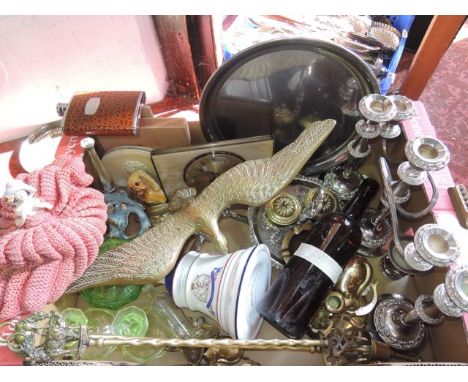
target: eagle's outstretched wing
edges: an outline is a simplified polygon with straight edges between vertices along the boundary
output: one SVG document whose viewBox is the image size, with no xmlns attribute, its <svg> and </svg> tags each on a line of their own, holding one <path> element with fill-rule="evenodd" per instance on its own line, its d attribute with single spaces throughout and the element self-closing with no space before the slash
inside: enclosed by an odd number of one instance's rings
<svg viewBox="0 0 468 382">
<path fill-rule="evenodd" d="M 195 232 L 195 226 L 182 215 L 183 211 L 179 211 L 132 241 L 123 244 L 98 256 L 82 276 L 69 286 L 66 293 L 73 293 L 86 288 L 108 285 L 133 284 L 151 284 L 163 279 L 172 268 L 185 242 Z"/>
<path fill-rule="evenodd" d="M 336 120 L 329 119 L 322 121 L 317 121 L 303 131 L 295 141 L 278 152 L 271 158 L 247 161 L 236 166 L 215 179 L 194 202 L 202 208 L 209 211 L 217 216 L 228 206 L 235 204 L 242 204 L 252 206 L 258 206 L 263 205 L 285 188 L 297 175 L 312 155 L 316 151 L 331 132 L 336 124 Z"/>
</svg>

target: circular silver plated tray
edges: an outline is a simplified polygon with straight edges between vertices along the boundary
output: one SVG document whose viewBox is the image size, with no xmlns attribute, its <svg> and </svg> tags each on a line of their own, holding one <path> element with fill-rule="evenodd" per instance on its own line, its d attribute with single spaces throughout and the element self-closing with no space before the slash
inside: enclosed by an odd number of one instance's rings
<svg viewBox="0 0 468 382">
<path fill-rule="evenodd" d="M 323 172 L 343 162 L 348 156 L 347 144 L 355 137 L 354 126 L 359 119 L 358 102 L 364 95 L 380 92 L 377 79 L 367 64 L 354 53 L 334 43 L 316 39 L 293 38 L 274 40 L 258 44 L 242 51 L 224 63 L 212 76 L 203 90 L 200 106 L 200 124 L 208 142 L 242 138 L 260 135 L 272 135 L 275 140 L 275 150 L 279 150 L 293 141 L 302 131 L 305 125 L 313 121 L 331 118 L 337 121 L 336 127 L 302 171 L 303 175 L 311 175 Z"/>
<path fill-rule="evenodd" d="M 281 226 L 272 223 L 265 213 L 265 205 L 260 207 L 249 207 L 248 212 L 249 233 L 251 241 L 256 245 L 261 244 L 266 244 L 269 248 L 273 266 L 280 269 L 284 266 L 285 262 L 281 253 L 282 243 L 284 236 L 293 229 L 294 225 Z M 323 182 L 316 178 L 299 176 L 293 180 L 289 186 L 283 192 L 293 195 L 299 200 L 303 210 L 306 203 L 306 197 L 312 189 L 326 188 L 326 201 L 323 207 L 327 213 L 341 209 L 338 199 L 333 192 L 324 186 Z M 296 224 L 302 223 L 301 219 Z"/>
</svg>

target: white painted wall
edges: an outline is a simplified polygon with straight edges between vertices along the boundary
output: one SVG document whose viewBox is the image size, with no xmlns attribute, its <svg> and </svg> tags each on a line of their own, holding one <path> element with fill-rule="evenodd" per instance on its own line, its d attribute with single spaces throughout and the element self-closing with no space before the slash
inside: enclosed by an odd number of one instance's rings
<svg viewBox="0 0 468 382">
<path fill-rule="evenodd" d="M 74 92 L 81 90 L 145 90 L 148 103 L 157 102 L 164 98 L 167 86 L 166 81 L 166 71 L 159 44 L 151 16 L 1 16 L 0 21 L 0 142 L 27 135 L 39 125 L 58 119 L 55 109 L 56 102 L 68 102 Z"/>
</svg>

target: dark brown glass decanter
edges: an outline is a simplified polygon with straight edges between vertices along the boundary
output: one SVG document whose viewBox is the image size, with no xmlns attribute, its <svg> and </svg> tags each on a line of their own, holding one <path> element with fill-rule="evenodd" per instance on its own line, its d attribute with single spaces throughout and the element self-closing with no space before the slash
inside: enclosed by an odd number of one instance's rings
<svg viewBox="0 0 468 382">
<path fill-rule="evenodd" d="M 264 319 L 281 332 L 291 338 L 303 338 L 310 320 L 320 306 L 327 292 L 334 286 L 343 270 L 358 248 L 362 237 L 358 219 L 377 192 L 379 187 L 377 181 L 367 177 L 362 183 L 357 192 L 342 212 L 329 213 L 323 216 L 319 220 L 306 235 L 301 235 L 303 241 L 297 244 L 292 257 L 285 267 L 274 281 L 264 297 L 257 306 L 257 311 Z"/>
</svg>

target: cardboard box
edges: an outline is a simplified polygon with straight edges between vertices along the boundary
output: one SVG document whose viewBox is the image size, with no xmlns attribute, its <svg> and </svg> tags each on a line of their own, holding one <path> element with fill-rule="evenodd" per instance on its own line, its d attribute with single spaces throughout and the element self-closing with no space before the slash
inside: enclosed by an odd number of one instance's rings
<svg viewBox="0 0 468 382">
<path fill-rule="evenodd" d="M 461 319 L 447 318 L 438 327 L 431 327 L 428 331 L 428 337 L 421 351 L 418 352 L 425 362 L 468 362 L 468 345 L 466 327 L 468 320 L 468 314 Z M 467 231 L 459 226 L 446 189 L 454 184 L 448 169 L 433 173 L 436 182 L 440 188 L 440 198 L 432 214 L 414 222 L 401 220 L 402 230 L 415 229 L 426 223 L 437 222 L 454 234 L 462 245 L 462 253 L 466 258 L 468 244 Z M 378 293 L 396 293 L 401 294 L 414 301 L 419 294 L 431 294 L 436 286 L 444 281 L 446 269 L 437 268 L 424 275 L 408 276 L 396 281 L 391 281 L 384 278 L 378 270 L 379 258 L 370 260 L 374 270 L 374 279 L 379 280 Z M 322 355 L 288 351 L 257 351 L 246 352 L 246 356 L 264 365 L 324 365 Z M 416 102 L 417 112 L 417 117 L 403 123 L 406 140 L 420 135 L 435 136 L 435 132 L 428 118 L 422 102 Z M 220 222 L 221 229 L 225 232 L 231 249 L 244 248 L 249 245 L 247 226 L 233 220 L 225 219 Z M 377 165 L 377 159 L 381 152 L 381 142 L 377 139 L 373 146 L 372 154 L 362 168 L 363 172 L 377 180 L 381 181 Z M 427 203 L 430 188 L 427 183 L 425 189 L 413 190 L 409 210 L 415 210 L 422 209 Z M 61 310 L 68 306 L 84 307 L 84 301 L 76 296 L 71 295 L 62 297 L 55 305 L 56 309 Z M 171 353 L 151 363 L 157 365 L 178 365 L 184 363 L 183 357 L 178 353 Z M 285 338 L 268 324 L 264 322 L 258 337 L 266 339 Z M 405 137 L 400 137 L 397 145 L 390 150 L 390 155 L 395 159 L 404 160 L 404 149 Z M 64 136 L 62 144 L 58 151 L 57 156 L 69 150 L 70 143 L 75 138 Z M 0 361 L 4 359 L 11 364 L 19 361 L 7 353 L 6 348 L 0 348 Z M 120 144 L 128 144 L 124 137 L 120 137 Z M 375 198 L 372 204 L 376 207 L 379 198 Z M 207 243 L 203 249 L 210 252 L 210 247 Z M 74 146 L 75 153 L 80 154 L 79 150 Z M 120 358 L 115 354 L 116 359 Z"/>
</svg>

